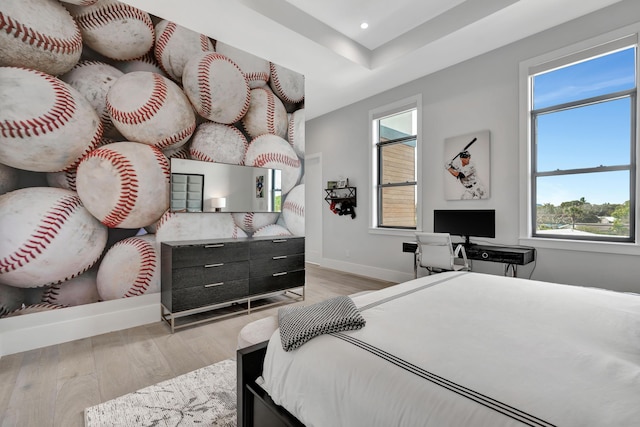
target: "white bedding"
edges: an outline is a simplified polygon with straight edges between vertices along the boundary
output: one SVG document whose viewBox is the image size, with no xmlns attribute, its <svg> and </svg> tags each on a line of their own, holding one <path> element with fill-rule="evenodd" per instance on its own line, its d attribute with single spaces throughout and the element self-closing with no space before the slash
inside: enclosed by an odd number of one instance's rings
<svg viewBox="0 0 640 427">
<path fill-rule="evenodd" d="M 287 409 L 308 427 L 407 426 L 581 426 L 640 426 L 640 295 L 481 274 L 452 272 L 424 277 L 354 298 L 366 321 L 366 326 L 360 330 L 316 337 L 291 353 L 283 351 L 278 330 L 273 334 L 266 355 L 262 385 L 275 401 Z"/>
</svg>

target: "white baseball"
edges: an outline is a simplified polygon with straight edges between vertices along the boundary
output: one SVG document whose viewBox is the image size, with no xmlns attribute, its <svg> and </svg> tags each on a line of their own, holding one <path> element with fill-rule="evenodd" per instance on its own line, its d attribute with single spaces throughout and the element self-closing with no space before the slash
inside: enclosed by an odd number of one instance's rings
<svg viewBox="0 0 640 427">
<path fill-rule="evenodd" d="M 245 154 L 248 147 L 248 141 L 242 132 L 234 126 L 211 122 L 207 122 L 199 125 L 192 139 L 189 151 L 191 158 L 203 161 L 242 165 L 244 164 Z"/>
<path fill-rule="evenodd" d="M 226 124 L 232 124 L 239 121 L 246 113 L 249 107 L 250 99 L 250 89 L 246 79 L 238 66 L 231 60 L 225 56 L 218 53 L 201 53 L 193 57 L 184 65 L 182 82 L 184 91 L 198 113 L 203 117 L 216 122 Z"/>
<path fill-rule="evenodd" d="M 286 110 L 281 100 L 268 88 L 257 88 L 251 90 L 250 106 L 247 112 L 241 121 L 246 132 L 253 138 L 263 134 L 273 134 L 285 138 L 288 130 L 288 119 Z"/>
<path fill-rule="evenodd" d="M 274 212 L 246 212 L 244 213 L 233 213 L 231 214 L 236 225 L 246 232 L 250 234 L 267 225 L 275 224 L 281 214 Z"/>
<path fill-rule="evenodd" d="M 287 194 L 299 181 L 301 174 L 301 162 L 294 150 L 284 138 L 269 134 L 264 134 L 252 140 L 247 151 L 245 158 L 245 165 L 250 166 L 280 169 L 282 172 L 282 195 Z"/>
<path fill-rule="evenodd" d="M 78 194 L 86 208 L 101 222 L 111 228 L 138 228 L 146 226 L 158 220 L 169 206 L 169 190 L 170 170 L 169 161 L 159 149 L 151 146 L 134 142 L 125 141 L 106 145 L 91 152 L 82 160 L 77 169 L 76 185 Z"/>
<path fill-rule="evenodd" d="M 250 88 L 253 88 L 265 86 L 269 80 L 270 76 L 270 63 L 266 60 L 224 43 L 219 40 L 216 42 L 215 51 L 229 58 L 239 66 L 246 78 Z"/>
<path fill-rule="evenodd" d="M 0 163 L 0 195 L 7 193 L 14 190 L 18 188 L 19 184 L 19 170 L 6 165 Z"/>
<path fill-rule="evenodd" d="M 247 237 L 246 233 L 236 225 L 230 213 L 211 214 L 213 213 L 176 213 L 167 211 L 157 223 L 155 227 L 156 235 L 156 240 L 158 243 L 166 241 L 187 240 L 213 239 L 222 238 L 236 238 Z"/>
<path fill-rule="evenodd" d="M 282 214 L 287 228 L 293 235 L 300 236 L 305 236 L 305 185 L 301 184 L 293 188 L 287 195 L 282 206 Z"/>
<path fill-rule="evenodd" d="M 14 66 L 35 69 L 53 75 L 61 74 L 71 69 L 80 58 L 82 51 L 82 37 L 79 29 L 67 10 L 59 2 L 52 0 L 3 0 L 0 6 L 0 44 L 2 51 L 0 58 L 0 66 Z"/>
<path fill-rule="evenodd" d="M 67 306 L 75 306 L 98 302 L 100 299 L 98 292 L 96 279 L 97 275 L 97 269 L 93 268 L 76 277 L 64 282 L 50 286 L 44 291 L 42 302 Z"/>
<path fill-rule="evenodd" d="M 305 110 L 303 108 L 293 112 L 289 117 L 288 132 L 288 140 L 296 153 L 300 158 L 304 159 L 305 151 Z"/>
<path fill-rule="evenodd" d="M 255 231 L 253 235 L 255 237 L 280 236 L 292 236 L 291 232 L 286 228 L 280 225 L 276 224 L 270 224 L 272 225 L 267 225 Z"/>
<path fill-rule="evenodd" d="M 202 52 L 211 52 L 214 50 L 212 42 L 207 36 L 178 25 L 172 21 L 162 20 L 155 25 L 156 41 L 154 47 L 154 54 L 157 61 L 162 68 L 170 77 L 181 83 L 184 66 L 191 57 Z"/>
<path fill-rule="evenodd" d="M 160 259 L 156 246 L 154 235 L 145 235 L 126 238 L 117 242 L 108 250 L 100 264 L 97 275 L 97 290 L 102 300 L 110 300 L 160 292 Z"/>
<path fill-rule="evenodd" d="M 123 61 L 114 61 L 113 66 L 117 68 L 124 73 L 128 73 L 138 71 L 144 71 L 151 72 L 162 75 L 164 77 L 168 77 L 167 75 L 157 62 L 155 58 L 152 53 L 148 53 L 142 56 L 131 60 Z"/>
<path fill-rule="evenodd" d="M 269 85 L 274 92 L 283 102 L 295 104 L 304 100 L 304 76 L 301 74 L 274 63 L 270 63 L 270 71 L 271 75 Z"/>
<path fill-rule="evenodd" d="M 0 234 L 3 238 L 0 242 L 0 283 L 25 288 L 45 286 L 65 281 L 77 276 L 91 267 L 101 255 L 107 240 L 107 228 L 101 224 L 85 209 L 76 193 L 64 189 L 45 187 L 30 187 L 17 190 L 0 196 Z"/>
<path fill-rule="evenodd" d="M 2 114 L 0 121 L 0 157 L 3 163 L 16 168 L 40 172 L 53 172 L 75 167 L 84 155 L 99 145 L 103 127 L 99 118 L 93 108 L 82 94 L 66 83 L 50 75 L 34 70 L 20 68 L 6 67 L 0 69 L 0 110 Z"/>
<path fill-rule="evenodd" d="M 116 0 L 102 0 L 92 5 L 86 6 L 68 5 L 67 7 L 80 29 L 84 43 L 97 52 L 109 58 L 117 60 L 128 60 L 140 57 L 152 49 L 155 37 L 153 23 L 149 14 L 139 9 Z"/>
<path fill-rule="evenodd" d="M 100 62 L 82 60 L 77 64 L 68 72 L 59 78 L 69 84 L 85 96 L 100 118 L 104 127 L 103 135 L 113 137 L 119 136 L 113 124 L 106 106 L 106 97 L 109 90 L 113 85 L 124 73 L 113 66 Z"/>
<path fill-rule="evenodd" d="M 178 147 L 185 144 L 189 139 L 195 130 L 196 125 L 195 114 L 187 98 L 178 85 L 166 78 L 154 73 L 140 71 L 125 74 L 112 85 L 106 97 L 106 106 L 112 121 L 116 128 L 129 140 L 155 146 L 161 150 Z"/>
<path fill-rule="evenodd" d="M 23 289 L 12 286 L 0 284 L 0 318 L 4 317 L 9 313 L 15 310 L 20 308 L 24 302 Z"/>
</svg>

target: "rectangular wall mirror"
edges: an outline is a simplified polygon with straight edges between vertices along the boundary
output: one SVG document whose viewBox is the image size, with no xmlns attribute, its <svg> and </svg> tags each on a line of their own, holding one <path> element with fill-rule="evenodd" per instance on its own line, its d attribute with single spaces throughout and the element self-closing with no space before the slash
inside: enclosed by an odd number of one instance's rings
<svg viewBox="0 0 640 427">
<path fill-rule="evenodd" d="M 171 211 L 176 212 L 281 212 L 281 170 L 181 159 L 171 159 Z"/>
</svg>

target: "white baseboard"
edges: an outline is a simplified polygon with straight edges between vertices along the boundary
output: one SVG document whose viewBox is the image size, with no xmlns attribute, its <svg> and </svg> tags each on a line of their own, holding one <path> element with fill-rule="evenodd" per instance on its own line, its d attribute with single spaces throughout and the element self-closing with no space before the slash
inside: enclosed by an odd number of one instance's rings
<svg viewBox="0 0 640 427">
<path fill-rule="evenodd" d="M 153 294 L 102 302 L 91 304 L 0 319 L 0 356 L 21 352 L 66 342 L 151 323 L 161 320 L 160 309 L 160 293 Z"/>
<path fill-rule="evenodd" d="M 341 260 L 327 259 L 325 258 L 317 262 L 320 266 L 353 274 L 387 281 L 399 283 L 411 280 L 414 278 L 412 273 L 403 272 L 373 267 L 371 266 L 345 262 Z"/>
</svg>

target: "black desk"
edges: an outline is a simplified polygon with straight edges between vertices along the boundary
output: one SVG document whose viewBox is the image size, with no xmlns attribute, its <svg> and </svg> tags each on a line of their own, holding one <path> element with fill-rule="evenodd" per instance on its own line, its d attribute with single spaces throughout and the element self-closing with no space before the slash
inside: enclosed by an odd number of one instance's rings
<svg viewBox="0 0 640 427">
<path fill-rule="evenodd" d="M 506 277 L 511 271 L 511 276 L 515 277 L 517 273 L 517 265 L 525 265 L 535 260 L 535 249 L 531 247 L 515 246 L 481 245 L 473 244 L 465 247 L 466 254 L 468 259 L 502 263 L 504 264 L 504 273 Z M 403 252 L 414 253 L 414 272 L 417 277 L 417 260 L 415 254 L 419 245 L 415 242 L 403 242 Z"/>
</svg>

